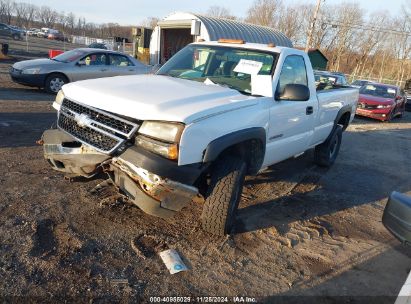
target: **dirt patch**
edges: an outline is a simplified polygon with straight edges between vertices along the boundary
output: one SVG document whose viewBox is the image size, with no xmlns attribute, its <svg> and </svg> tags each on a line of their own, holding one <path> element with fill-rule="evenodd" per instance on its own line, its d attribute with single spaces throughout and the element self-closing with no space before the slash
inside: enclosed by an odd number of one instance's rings
<svg viewBox="0 0 411 304">
<path fill-rule="evenodd" d="M 162 250 L 165 250 L 167 247 L 167 245 L 155 237 L 147 235 L 141 235 L 131 240 L 130 245 L 134 252 L 140 257 L 144 259 L 149 258 L 151 258 L 156 254 Z"/>
<path fill-rule="evenodd" d="M 57 248 L 57 243 L 54 234 L 55 223 L 50 219 L 45 219 L 36 223 L 33 228 L 34 232 L 32 238 L 33 245 L 29 255 L 36 257 L 45 258 L 55 253 Z"/>
</svg>

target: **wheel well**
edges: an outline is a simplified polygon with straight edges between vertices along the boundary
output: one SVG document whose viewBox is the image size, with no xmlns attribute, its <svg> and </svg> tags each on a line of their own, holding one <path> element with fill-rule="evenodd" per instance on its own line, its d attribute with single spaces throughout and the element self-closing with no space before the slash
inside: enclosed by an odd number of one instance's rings
<svg viewBox="0 0 411 304">
<path fill-rule="evenodd" d="M 245 160 L 247 164 L 247 174 L 256 174 L 260 169 L 264 159 L 265 149 L 263 142 L 259 139 L 251 139 L 236 144 L 229 147 L 222 151 L 217 158 L 218 159 L 224 156 L 229 155 L 239 156 Z"/>
<path fill-rule="evenodd" d="M 351 113 L 349 112 L 345 112 L 339 119 L 337 122 L 337 124 L 342 126 L 343 128 L 343 132 L 348 126 L 350 121 Z"/>
<path fill-rule="evenodd" d="M 44 85 L 46 85 L 46 82 L 48 78 L 52 75 L 61 75 L 65 77 L 63 78 L 66 78 L 68 82 L 70 82 L 69 78 L 64 73 L 60 72 L 52 72 L 48 74 L 46 75 L 48 76 L 46 76 Z"/>
</svg>

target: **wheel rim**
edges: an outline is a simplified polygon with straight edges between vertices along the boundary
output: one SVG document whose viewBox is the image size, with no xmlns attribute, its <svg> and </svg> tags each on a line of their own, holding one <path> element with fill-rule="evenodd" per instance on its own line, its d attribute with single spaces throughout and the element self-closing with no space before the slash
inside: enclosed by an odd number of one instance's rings
<svg viewBox="0 0 411 304">
<path fill-rule="evenodd" d="M 336 152 L 337 148 L 338 141 L 338 137 L 335 137 L 332 142 L 330 146 L 330 158 L 332 159 L 334 156 Z"/>
<path fill-rule="evenodd" d="M 54 78 L 50 81 L 50 85 L 49 86 L 51 91 L 57 93 L 65 83 L 64 80 L 58 77 L 55 78 Z"/>
</svg>

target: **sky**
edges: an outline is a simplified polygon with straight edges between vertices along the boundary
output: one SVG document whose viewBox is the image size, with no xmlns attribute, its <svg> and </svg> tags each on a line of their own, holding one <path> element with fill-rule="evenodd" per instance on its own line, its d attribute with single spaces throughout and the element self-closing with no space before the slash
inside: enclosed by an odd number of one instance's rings
<svg viewBox="0 0 411 304">
<path fill-rule="evenodd" d="M 234 15 L 238 17 L 244 17 L 248 9 L 254 1 L 252 0 L 226 0 L 222 1 L 214 0 L 140 0 L 71 0 L 67 1 L 45 0 L 23 0 L 20 2 L 28 2 L 39 6 L 46 5 L 51 7 L 59 11 L 72 12 L 78 16 L 84 16 L 88 22 L 103 23 L 113 22 L 123 25 L 139 25 L 145 19 L 151 16 L 163 18 L 173 12 L 179 11 L 188 12 L 206 12 L 209 7 L 214 5 L 226 7 Z M 357 0 L 364 9 L 368 11 L 386 11 L 393 15 L 400 14 L 401 6 L 408 0 Z M 311 3 L 315 4 L 317 0 L 283 0 L 284 4 L 291 3 Z M 329 4 L 337 4 L 343 2 L 336 0 L 324 0 Z"/>
</svg>

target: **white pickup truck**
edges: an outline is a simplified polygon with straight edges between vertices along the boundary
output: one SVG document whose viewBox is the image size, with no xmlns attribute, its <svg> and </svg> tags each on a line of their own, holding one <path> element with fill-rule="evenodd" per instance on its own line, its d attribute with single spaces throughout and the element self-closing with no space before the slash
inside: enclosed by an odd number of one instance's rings
<svg viewBox="0 0 411 304">
<path fill-rule="evenodd" d="M 123 76 L 78 82 L 64 85 L 52 106 L 58 111 L 57 129 L 46 130 L 43 135 L 44 155 L 54 169 L 76 176 L 92 177 L 99 173 L 106 173 L 121 192 L 146 213 L 165 218 L 172 216 L 193 201 L 204 204 L 201 218 L 203 229 L 218 236 L 230 233 L 240 198 L 245 174 L 253 175 L 271 165 L 301 154 L 308 149 L 315 148 L 315 162 L 323 166 L 333 165 L 339 151 L 342 134 L 354 117 L 358 98 L 358 89 L 339 87 L 317 92 L 311 63 L 306 53 L 292 48 L 223 40 L 218 42 L 196 43 L 188 45 L 167 62 L 155 75 Z"/>
</svg>

